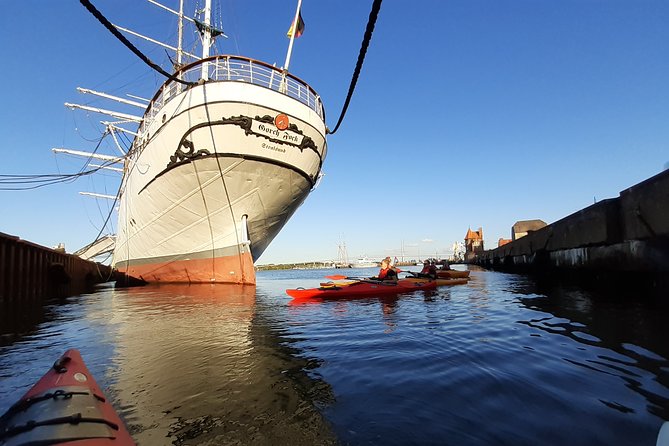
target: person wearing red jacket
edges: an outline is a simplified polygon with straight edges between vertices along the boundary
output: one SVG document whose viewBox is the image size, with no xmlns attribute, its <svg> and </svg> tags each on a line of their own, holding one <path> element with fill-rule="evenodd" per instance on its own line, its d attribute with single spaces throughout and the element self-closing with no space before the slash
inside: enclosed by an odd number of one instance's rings
<svg viewBox="0 0 669 446">
<path fill-rule="evenodd" d="M 417 275 L 417 277 L 422 277 L 426 278 L 435 279 L 437 278 L 437 271 L 436 266 L 433 261 L 432 264 L 429 260 L 425 260 L 424 263 L 423 269 Z"/>
<path fill-rule="evenodd" d="M 376 279 L 381 280 L 390 280 L 397 281 L 398 277 L 397 272 L 390 264 L 389 259 L 383 259 L 381 263 L 381 268 Z"/>
</svg>

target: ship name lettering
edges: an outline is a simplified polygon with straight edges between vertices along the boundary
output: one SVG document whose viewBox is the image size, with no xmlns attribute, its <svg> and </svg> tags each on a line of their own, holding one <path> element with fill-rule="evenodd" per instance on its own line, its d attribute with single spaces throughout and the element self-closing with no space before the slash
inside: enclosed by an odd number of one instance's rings
<svg viewBox="0 0 669 446">
<path fill-rule="evenodd" d="M 283 136 L 283 140 L 295 143 L 299 143 L 299 136 L 295 135 L 293 135 L 284 132 Z"/>
<path fill-rule="evenodd" d="M 262 143 L 262 148 L 271 150 L 283 153 L 287 152 L 286 151 L 286 149 L 278 147 L 277 146 L 264 143 Z"/>
<path fill-rule="evenodd" d="M 260 124 L 258 128 L 262 131 L 264 132 L 278 137 L 279 135 L 279 130 L 277 129 L 273 129 L 262 124 Z"/>
</svg>

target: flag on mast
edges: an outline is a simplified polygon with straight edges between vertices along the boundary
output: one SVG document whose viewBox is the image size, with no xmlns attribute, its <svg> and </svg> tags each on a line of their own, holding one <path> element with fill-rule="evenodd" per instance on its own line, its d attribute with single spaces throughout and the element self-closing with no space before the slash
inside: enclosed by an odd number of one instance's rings
<svg viewBox="0 0 669 446">
<path fill-rule="evenodd" d="M 293 22 L 290 27 L 287 33 L 288 38 L 292 37 L 293 33 L 295 29 L 296 28 L 295 34 L 295 38 L 296 38 L 300 37 L 303 33 L 304 32 L 305 24 L 301 16 L 301 10 L 298 14 L 297 27 L 296 26 L 295 28 L 295 23 L 294 19 Z"/>
</svg>

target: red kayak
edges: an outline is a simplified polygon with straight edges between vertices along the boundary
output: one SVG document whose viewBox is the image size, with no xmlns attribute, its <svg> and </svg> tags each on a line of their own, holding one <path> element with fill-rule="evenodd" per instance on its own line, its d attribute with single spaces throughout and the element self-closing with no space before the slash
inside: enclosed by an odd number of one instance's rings
<svg viewBox="0 0 669 446">
<path fill-rule="evenodd" d="M 375 296 L 411 292 L 419 290 L 428 290 L 436 288 L 436 282 L 415 283 L 407 280 L 400 280 L 396 282 L 388 282 L 369 280 L 362 280 L 356 282 L 340 284 L 334 282 L 330 284 L 323 284 L 320 288 L 303 289 L 305 288 L 291 289 L 287 289 L 285 293 L 294 298 L 311 298 L 315 297 L 324 298 L 335 298 L 365 296 Z"/>
<path fill-rule="evenodd" d="M 80 354 L 75 348 L 67 351 L 56 361 L 52 367 L 29 391 L 0 418 L 0 444 L 4 446 L 26 445 L 93 446 L 136 445 L 122 421 L 104 395 L 84 363 Z"/>
<path fill-rule="evenodd" d="M 468 270 L 461 271 L 459 270 L 438 270 L 436 275 L 440 278 L 454 279 L 455 278 L 468 278 L 470 275 L 470 271 Z"/>
<path fill-rule="evenodd" d="M 421 282 L 434 281 L 438 287 L 441 286 L 448 286 L 466 284 L 469 282 L 469 278 L 448 279 L 440 278 L 434 279 L 430 279 L 415 277 L 408 277 L 404 280 L 415 282 Z"/>
</svg>

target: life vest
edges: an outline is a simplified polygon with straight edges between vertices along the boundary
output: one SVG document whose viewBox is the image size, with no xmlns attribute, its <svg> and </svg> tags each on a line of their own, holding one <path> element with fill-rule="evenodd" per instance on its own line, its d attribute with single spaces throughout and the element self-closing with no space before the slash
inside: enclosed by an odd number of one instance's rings
<svg viewBox="0 0 669 446">
<path fill-rule="evenodd" d="M 396 271 L 390 267 L 386 269 L 382 269 L 379 271 L 378 278 L 380 280 L 397 280 L 398 276 Z"/>
</svg>

